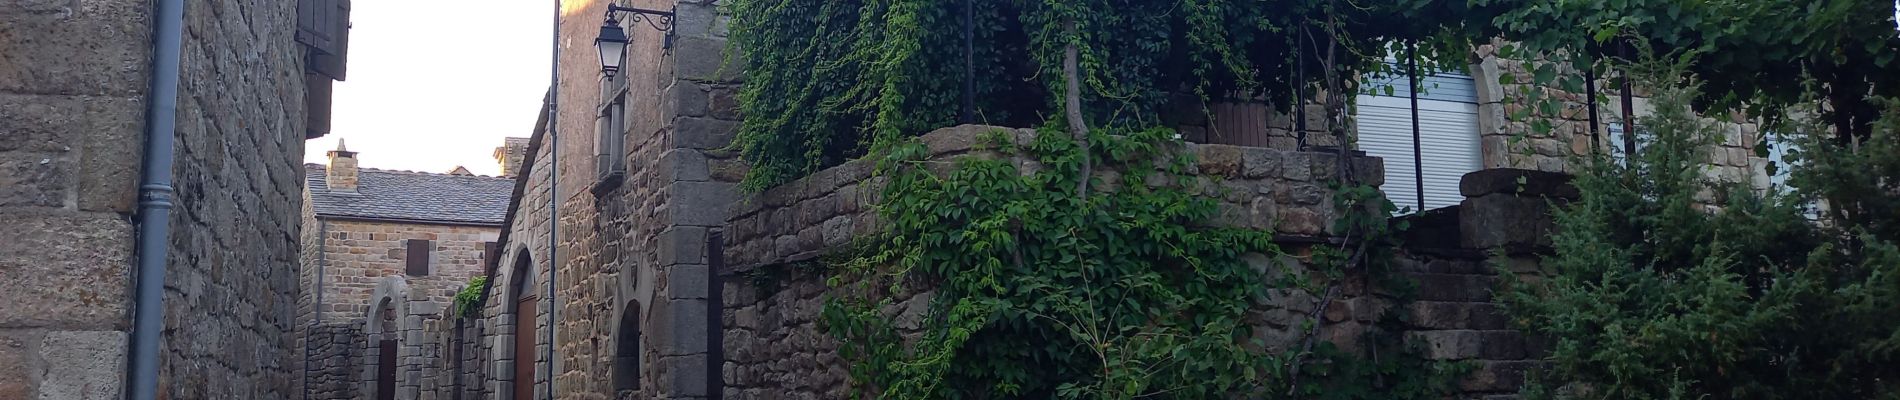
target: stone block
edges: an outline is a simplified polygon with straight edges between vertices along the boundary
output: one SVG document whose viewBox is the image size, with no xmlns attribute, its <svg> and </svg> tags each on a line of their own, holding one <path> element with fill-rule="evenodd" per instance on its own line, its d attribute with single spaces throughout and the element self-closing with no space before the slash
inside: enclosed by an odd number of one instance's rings
<svg viewBox="0 0 1900 400">
<path fill-rule="evenodd" d="M 1459 227 L 1462 247 L 1474 249 L 1489 249 L 1502 247 L 1521 248 L 1535 248 L 1546 247 L 1551 244 L 1551 234 L 1555 228 L 1550 211 L 1551 206 L 1548 200 L 1535 197 L 1525 197 L 1503 194 L 1491 194 L 1466 199 L 1459 207 Z"/>
<path fill-rule="evenodd" d="M 1385 184 L 1385 166 L 1382 158 L 1366 156 L 1355 156 L 1349 160 L 1353 169 L 1353 181 L 1376 187 Z"/>
<path fill-rule="evenodd" d="M 39 347 L 41 359 L 45 361 L 46 368 L 40 378 L 39 395 L 40 400 L 117 400 L 123 398 L 124 369 L 127 364 L 126 355 L 126 333 L 117 331 L 55 331 L 48 333 Z"/>
<path fill-rule="evenodd" d="M 29 302 L 16 302 L 0 309 L 0 326 L 37 326 L 72 329 L 114 329 L 126 326 L 126 310 L 129 275 L 125 269 L 132 264 L 133 229 L 130 223 L 115 213 L 68 212 L 0 211 L 0 234 L 0 277 L 0 299 L 36 299 Z"/>
<path fill-rule="evenodd" d="M 1527 372 L 1542 363 L 1535 361 L 1480 361 L 1475 363 L 1477 368 L 1459 382 L 1459 388 L 1466 391 L 1487 392 L 1508 392 L 1515 391 L 1522 387 Z"/>
<path fill-rule="evenodd" d="M 149 5 L 142 2 L 116 1 L 91 1 L 83 2 L 53 1 L 49 2 L 8 2 L 6 13 L 0 13 L 0 91 L 30 93 L 143 97 L 150 61 L 150 44 Z"/>
<path fill-rule="evenodd" d="M 704 181 L 710 179 L 710 172 L 707 159 L 702 152 L 690 149 L 671 149 L 662 153 L 657 164 L 656 169 L 664 179 L 680 181 Z"/>
<path fill-rule="evenodd" d="M 19 152 L 0 154 L 0 207 L 64 207 L 74 187 L 75 167 L 66 155 L 55 153 Z"/>
<path fill-rule="evenodd" d="M 1242 166 L 1242 153 L 1239 147 L 1227 145 L 1200 145 L 1194 147 L 1197 167 L 1202 175 L 1215 175 L 1229 177 L 1241 176 Z"/>
<path fill-rule="evenodd" d="M 702 299 L 670 299 L 661 301 L 660 307 L 650 308 L 655 311 L 655 320 L 659 329 L 653 340 L 660 355 L 665 356 L 704 354 L 707 350 L 707 332 L 709 321 L 706 308 L 706 301 Z"/>
<path fill-rule="evenodd" d="M 706 150 L 719 149 L 724 148 L 730 144 L 739 126 L 739 122 L 699 117 L 680 117 L 675 119 L 675 124 L 671 147 Z"/>
<path fill-rule="evenodd" d="M 0 152 L 20 150 L 50 155 L 71 153 L 77 161 L 74 178 L 69 183 L 79 190 L 78 205 L 82 210 L 130 212 L 135 201 L 143 119 L 143 101 L 138 98 L 75 96 L 0 95 L 0 126 L 6 126 L 8 131 L 0 135 Z M 7 203 L 6 199 L 0 197 L 0 204 Z"/>
<path fill-rule="evenodd" d="M 839 216 L 827 220 L 822 224 L 821 233 L 823 237 L 825 247 L 830 248 L 836 248 L 848 244 L 852 239 L 852 219 L 848 216 Z"/>
<path fill-rule="evenodd" d="M 1319 235 L 1325 233 L 1327 222 L 1320 213 L 1308 208 L 1292 207 L 1282 207 L 1279 218 L 1274 221 L 1277 232 L 1284 234 L 1308 236 Z"/>
<path fill-rule="evenodd" d="M 706 248 L 707 228 L 692 226 L 676 226 L 660 233 L 656 239 L 657 247 L 658 265 L 662 267 L 678 264 L 706 264 Z"/>
<path fill-rule="evenodd" d="M 1289 180 L 1298 181 L 1307 181 L 1313 179 L 1311 163 L 1313 165 L 1313 159 L 1309 153 L 1299 152 L 1285 153 L 1283 158 L 1282 177 Z"/>
<path fill-rule="evenodd" d="M 670 299 L 706 299 L 711 289 L 710 284 L 710 271 L 708 265 L 675 265 L 667 269 L 666 278 L 667 282 L 666 295 Z"/>
<path fill-rule="evenodd" d="M 742 110 L 739 100 L 739 92 L 736 86 L 726 85 L 712 87 L 709 94 L 709 115 L 715 118 L 731 120 L 742 120 Z"/>
<path fill-rule="evenodd" d="M 33 399 L 34 380 L 39 372 L 36 347 L 44 340 L 42 334 L 37 331 L 0 331 L 0 399 Z"/>
<path fill-rule="evenodd" d="M 1277 177 L 1281 175 L 1282 161 L 1281 162 L 1282 152 L 1270 149 L 1258 148 L 1244 148 L 1241 155 L 1243 167 L 1240 176 L 1251 179 L 1257 179 L 1271 177 Z"/>
<path fill-rule="evenodd" d="M 932 156 L 961 153 L 978 147 L 980 138 L 987 132 L 1008 132 L 1008 128 L 984 125 L 965 124 L 936 130 L 923 135 L 920 139 L 925 145 Z"/>
<path fill-rule="evenodd" d="M 676 37 L 674 52 L 677 73 L 683 78 L 696 81 L 723 82 L 737 82 L 741 79 L 745 61 L 739 52 L 727 52 L 727 40 L 720 38 L 692 35 L 681 35 Z"/>
<path fill-rule="evenodd" d="M 680 398 L 705 396 L 708 379 L 706 372 L 707 355 L 703 354 L 661 357 L 651 369 L 658 372 L 660 387 L 655 391 L 669 398 Z"/>
<path fill-rule="evenodd" d="M 1414 280 L 1417 285 L 1417 300 L 1424 301 L 1484 302 L 1490 301 L 1496 281 L 1495 277 L 1480 275 L 1425 273 L 1404 273 L 1405 278 Z"/>
<path fill-rule="evenodd" d="M 697 226 L 723 226 L 727 218 L 728 206 L 737 200 L 738 196 L 735 184 L 720 182 L 682 182 L 673 183 L 667 186 L 667 191 L 671 196 L 668 203 L 667 210 L 671 224 Z"/>
<path fill-rule="evenodd" d="M 674 91 L 676 98 L 675 103 L 680 116 L 703 117 L 710 115 L 710 103 L 708 93 L 697 86 L 697 85 L 679 85 Z"/>
</svg>

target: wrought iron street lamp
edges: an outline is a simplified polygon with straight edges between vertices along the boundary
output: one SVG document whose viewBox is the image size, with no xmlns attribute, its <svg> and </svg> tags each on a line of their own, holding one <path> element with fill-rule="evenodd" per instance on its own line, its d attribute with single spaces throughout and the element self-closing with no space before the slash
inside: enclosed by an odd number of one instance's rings
<svg viewBox="0 0 1900 400">
<path fill-rule="evenodd" d="M 619 71 L 629 41 L 617 17 L 623 13 L 629 14 L 630 22 L 645 22 L 656 30 L 665 33 L 663 49 L 670 49 L 674 39 L 674 11 L 670 10 L 663 11 L 614 5 L 609 5 L 604 22 L 595 43 L 599 55 L 603 73 L 611 77 Z"/>
</svg>

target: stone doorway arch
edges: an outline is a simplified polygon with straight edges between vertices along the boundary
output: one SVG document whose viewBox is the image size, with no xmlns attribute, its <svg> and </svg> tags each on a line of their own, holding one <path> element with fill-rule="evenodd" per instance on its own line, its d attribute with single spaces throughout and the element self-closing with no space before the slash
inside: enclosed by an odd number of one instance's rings
<svg viewBox="0 0 1900 400">
<path fill-rule="evenodd" d="M 404 276 L 387 276 L 382 279 L 372 291 L 370 308 L 363 322 L 366 344 L 362 378 L 363 398 L 374 400 L 410 400 L 415 396 L 401 396 L 399 389 L 406 382 L 401 382 L 402 359 L 413 354 L 409 350 L 417 344 L 403 341 L 406 333 L 419 329 L 412 321 L 410 314 L 409 287 Z"/>
</svg>

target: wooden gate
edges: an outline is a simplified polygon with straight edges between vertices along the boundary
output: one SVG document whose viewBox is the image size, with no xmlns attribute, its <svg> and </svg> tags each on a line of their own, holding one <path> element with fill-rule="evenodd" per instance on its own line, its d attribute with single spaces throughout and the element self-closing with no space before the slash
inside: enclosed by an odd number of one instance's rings
<svg viewBox="0 0 1900 400">
<path fill-rule="evenodd" d="M 396 387 L 397 341 L 392 339 L 385 339 L 380 341 L 379 360 L 377 370 L 377 400 L 395 400 Z"/>
</svg>

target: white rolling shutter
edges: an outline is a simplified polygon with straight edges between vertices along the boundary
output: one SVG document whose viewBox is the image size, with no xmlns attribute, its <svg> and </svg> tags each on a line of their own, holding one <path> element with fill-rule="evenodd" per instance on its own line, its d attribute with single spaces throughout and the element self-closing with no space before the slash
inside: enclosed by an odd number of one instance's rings
<svg viewBox="0 0 1900 400">
<path fill-rule="evenodd" d="M 1482 164 L 1474 87 L 1471 77 L 1441 73 L 1424 79 L 1419 103 L 1420 149 L 1423 162 L 1424 209 L 1433 209 L 1459 204 L 1464 198 L 1457 187 L 1463 174 L 1478 170 Z M 1393 203 L 1402 209 L 1418 207 L 1417 182 L 1414 177 L 1415 160 L 1412 143 L 1411 107 L 1404 77 L 1398 77 L 1393 96 L 1360 95 L 1357 100 L 1358 148 L 1385 161 L 1385 181 L 1381 189 Z"/>
</svg>

